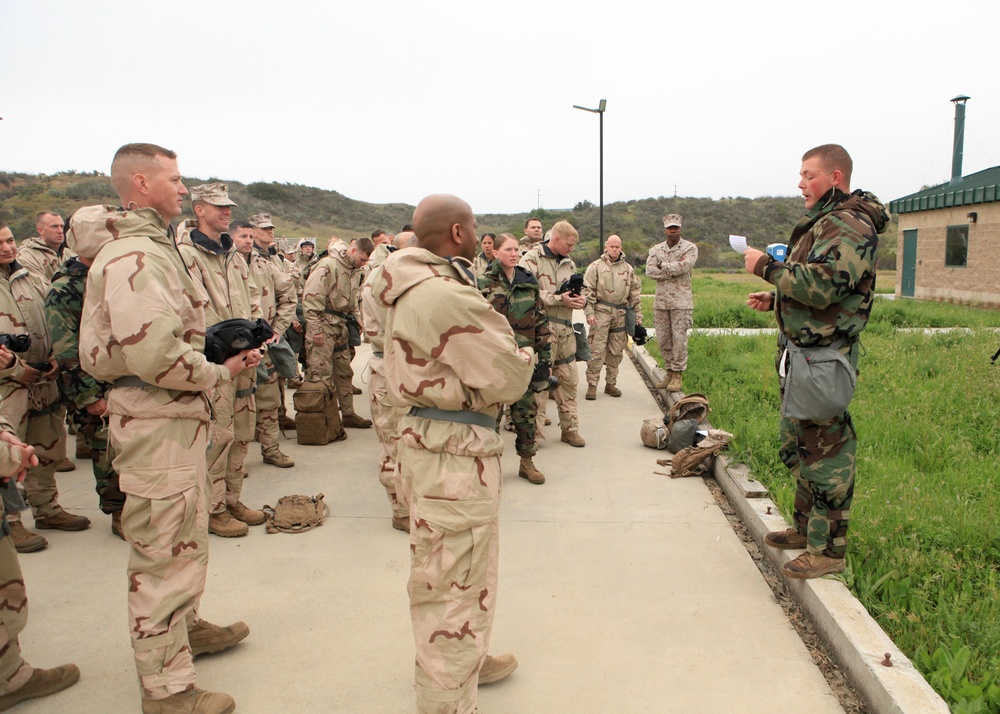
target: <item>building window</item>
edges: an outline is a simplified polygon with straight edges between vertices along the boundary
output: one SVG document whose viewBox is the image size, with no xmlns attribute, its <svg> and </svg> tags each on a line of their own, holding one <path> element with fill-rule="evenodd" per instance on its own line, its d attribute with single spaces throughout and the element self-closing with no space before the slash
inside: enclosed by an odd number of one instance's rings
<svg viewBox="0 0 1000 714">
<path fill-rule="evenodd" d="M 967 267 L 969 225 L 955 225 L 947 227 L 945 265 L 947 267 Z"/>
</svg>

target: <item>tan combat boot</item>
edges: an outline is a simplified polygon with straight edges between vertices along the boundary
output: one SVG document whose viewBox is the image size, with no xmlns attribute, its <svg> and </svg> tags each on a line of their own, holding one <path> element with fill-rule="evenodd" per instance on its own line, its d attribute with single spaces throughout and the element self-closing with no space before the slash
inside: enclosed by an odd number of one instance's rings
<svg viewBox="0 0 1000 714">
<path fill-rule="evenodd" d="M 75 458 L 82 460 L 88 460 L 92 458 L 91 446 L 89 441 L 81 431 L 76 434 Z"/>
<path fill-rule="evenodd" d="M 584 447 L 586 442 L 579 434 L 576 430 L 572 431 L 562 431 L 561 440 L 562 442 L 567 443 L 575 447 Z"/>
<path fill-rule="evenodd" d="M 277 449 L 273 452 L 263 454 L 263 463 L 273 465 L 280 468 L 290 468 L 296 464 L 292 458 L 280 451 L 280 449 Z"/>
<path fill-rule="evenodd" d="M 263 524 L 265 520 L 265 516 L 263 510 L 251 509 L 247 508 L 241 501 L 237 500 L 235 503 L 227 504 L 227 510 L 232 518 L 249 526 L 254 526 Z"/>
<path fill-rule="evenodd" d="M 60 473 L 67 472 L 71 472 L 76 470 L 76 466 L 74 462 L 68 458 L 64 458 L 62 461 L 57 462 L 55 470 Z"/>
<path fill-rule="evenodd" d="M 818 555 L 806 552 L 784 565 L 783 570 L 786 576 L 796 579 L 809 579 L 828 574 L 843 572 L 846 566 L 845 558 L 833 558 L 823 555 Z"/>
<path fill-rule="evenodd" d="M 768 546 L 780 549 L 801 549 L 807 547 L 807 537 L 797 531 L 793 528 L 789 528 L 783 531 L 768 532 L 765 536 L 765 542 Z"/>
<path fill-rule="evenodd" d="M 193 688 L 160 700 L 142 699 L 142 714 L 229 714 L 235 710 L 235 702 L 229 695 L 222 693 L 208 692 L 193 686 Z"/>
<path fill-rule="evenodd" d="M 526 479 L 533 484 L 543 484 L 545 480 L 544 474 L 534 466 L 532 456 L 521 456 L 518 476 Z"/>
<path fill-rule="evenodd" d="M 239 621 L 226 627 L 221 627 L 200 618 L 196 623 L 188 629 L 188 638 L 193 657 L 205 654 L 210 654 L 226 650 L 234 646 L 248 636 L 250 631 L 248 626 L 244 622 Z"/>
<path fill-rule="evenodd" d="M 394 529 L 409 533 L 410 531 L 409 516 L 392 516 L 392 526 Z"/>
<path fill-rule="evenodd" d="M 238 537 L 248 535 L 248 528 L 247 524 L 233 518 L 227 510 L 217 514 L 210 514 L 208 532 L 221 537 Z"/>
<path fill-rule="evenodd" d="M 91 525 L 91 521 L 85 517 L 72 514 L 64 510 L 62 510 L 51 516 L 42 517 L 40 516 L 35 518 L 35 527 L 39 529 L 56 529 L 66 531 L 78 531 L 86 529 Z"/>
<path fill-rule="evenodd" d="M 26 529 L 19 519 L 17 520 L 9 521 L 13 542 L 18 553 L 28 553 L 37 551 L 45 548 L 48 544 L 47 540 L 42 536 Z"/>
<path fill-rule="evenodd" d="M 619 390 L 615 384 L 605 384 L 605 393 L 613 397 L 620 397 L 622 394 L 621 390 Z"/>
<path fill-rule="evenodd" d="M 666 390 L 670 384 L 672 372 L 667 372 L 665 377 L 655 384 L 655 388 L 659 390 Z"/>
<path fill-rule="evenodd" d="M 516 658 L 513 654 L 508 653 L 494 657 L 488 654 L 480 670 L 478 683 L 481 685 L 494 683 L 503 679 L 510 675 L 518 667 L 518 662 Z"/>
<path fill-rule="evenodd" d="M 372 421 L 364 418 L 354 413 L 355 414 L 344 415 L 342 418 L 342 425 L 346 428 L 368 428 L 372 427 Z"/>
<path fill-rule="evenodd" d="M 588 385 L 585 397 L 586 400 L 596 400 L 596 385 Z"/>
<path fill-rule="evenodd" d="M 682 381 L 682 372 L 677 372 L 671 371 L 668 384 L 666 388 L 668 392 L 680 392 L 683 390 Z"/>
<path fill-rule="evenodd" d="M 122 511 L 116 511 L 111 514 L 112 523 L 111 521 L 111 529 L 112 533 L 124 541 L 126 540 L 123 533 L 122 526 Z"/>
<path fill-rule="evenodd" d="M 77 666 L 73 664 L 66 664 L 50 669 L 34 668 L 30 678 L 21 686 L 0 696 L 0 711 L 6 710 L 23 701 L 48 696 L 71 686 L 79 680 L 80 672 Z"/>
<path fill-rule="evenodd" d="M 364 392 L 358 387 L 352 384 L 352 391 L 353 395 L 360 395 Z"/>
</svg>

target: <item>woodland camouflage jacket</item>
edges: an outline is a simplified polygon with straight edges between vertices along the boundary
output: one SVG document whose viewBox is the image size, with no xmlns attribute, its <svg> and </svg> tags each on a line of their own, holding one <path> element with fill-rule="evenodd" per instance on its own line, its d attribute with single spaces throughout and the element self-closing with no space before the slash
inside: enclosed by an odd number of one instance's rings
<svg viewBox="0 0 1000 714">
<path fill-rule="evenodd" d="M 59 384 L 62 394 L 80 410 L 104 397 L 109 385 L 100 382 L 81 368 L 79 356 L 79 339 L 88 267 L 76 258 L 69 258 L 54 275 L 45 297 L 46 318 L 53 345 L 52 355 L 60 367 Z"/>
<path fill-rule="evenodd" d="M 840 337 L 852 342 L 866 326 L 873 302 L 879 241 L 878 234 L 884 232 L 890 220 L 888 211 L 873 194 L 858 190 L 850 195 L 834 187 L 796 224 L 789 241 L 786 261 L 781 263 L 764 254 L 754 267 L 754 273 L 773 284 L 776 289 L 772 302 L 780 330 L 795 343 L 805 347 L 828 345 Z"/>
<path fill-rule="evenodd" d="M 533 347 L 540 362 L 551 363 L 549 339 L 548 319 L 539 294 L 538 282 L 529 272 L 517 265 L 512 280 L 508 281 L 498 261 L 493 261 L 486 273 L 478 281 L 479 288 L 487 300 L 497 312 L 505 317 L 513 330 L 519 347 Z"/>
<path fill-rule="evenodd" d="M 567 334 L 573 328 L 564 324 L 572 321 L 573 309 L 564 305 L 561 296 L 555 293 L 576 271 L 576 265 L 571 258 L 556 255 L 549 247 L 548 243 L 539 243 L 520 258 L 519 264 L 534 276 L 538 282 L 541 299 L 546 309 L 547 314 L 551 320 L 560 320 L 552 331 L 557 334 Z"/>
</svg>

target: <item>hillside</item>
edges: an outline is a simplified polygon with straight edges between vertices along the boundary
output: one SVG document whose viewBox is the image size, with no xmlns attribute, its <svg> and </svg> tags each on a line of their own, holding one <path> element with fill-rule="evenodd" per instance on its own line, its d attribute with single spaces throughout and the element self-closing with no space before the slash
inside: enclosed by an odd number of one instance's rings
<svg viewBox="0 0 1000 714">
<path fill-rule="evenodd" d="M 662 215 L 679 212 L 684 218 L 684 237 L 699 244 L 699 266 L 739 268 L 742 261 L 728 246 L 728 234 L 746 235 L 752 245 L 763 248 L 767 243 L 784 241 L 803 212 L 801 197 L 727 198 L 658 197 L 618 202 L 605 206 L 605 233 L 621 235 L 626 256 L 634 263 L 643 263 L 649 246 L 662 239 Z M 412 216 L 413 207 L 402 203 L 374 204 L 353 200 L 337 192 L 294 184 L 256 182 L 250 184 L 228 181 L 230 194 L 239 205 L 233 216 L 240 219 L 265 210 L 273 215 L 277 237 L 318 237 L 321 248 L 332 234 L 347 239 L 369 234 L 376 227 L 397 232 Z M 81 206 L 102 203 L 118 203 L 108 177 L 102 173 L 84 174 L 73 172 L 45 175 L 0 172 L 0 220 L 10 225 L 19 240 L 34 234 L 34 217 L 40 210 L 55 209 L 67 216 Z M 477 216 L 481 232 L 509 232 L 521 236 L 527 217 L 539 217 L 547 227 L 560 218 L 568 220 L 581 232 L 582 242 L 574 256 L 581 265 L 597 256 L 599 209 L 585 200 L 572 209 L 539 209 L 519 214 L 484 214 Z M 884 238 L 880 267 L 895 268 L 896 230 L 895 221 Z M 223 179 L 184 178 L 187 186 Z"/>
</svg>

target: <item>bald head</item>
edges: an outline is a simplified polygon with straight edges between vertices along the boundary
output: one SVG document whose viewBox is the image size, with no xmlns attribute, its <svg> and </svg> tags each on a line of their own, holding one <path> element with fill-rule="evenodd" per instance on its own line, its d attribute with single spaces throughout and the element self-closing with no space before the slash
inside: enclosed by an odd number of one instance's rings
<svg viewBox="0 0 1000 714">
<path fill-rule="evenodd" d="M 622 251 L 622 245 L 620 237 L 616 235 L 612 235 L 607 240 L 605 244 L 605 251 L 612 260 L 617 260 Z"/>
<path fill-rule="evenodd" d="M 414 232 L 418 237 L 421 247 L 441 257 L 458 256 L 471 260 L 475 255 L 478 244 L 475 219 L 470 205 L 456 196 L 444 194 L 435 194 L 427 197 L 420 202 L 414 212 L 412 221 Z"/>
<path fill-rule="evenodd" d="M 410 231 L 402 232 L 395 236 L 393 240 L 393 246 L 398 250 L 414 247 L 419 247 L 420 243 L 415 233 Z"/>
</svg>

